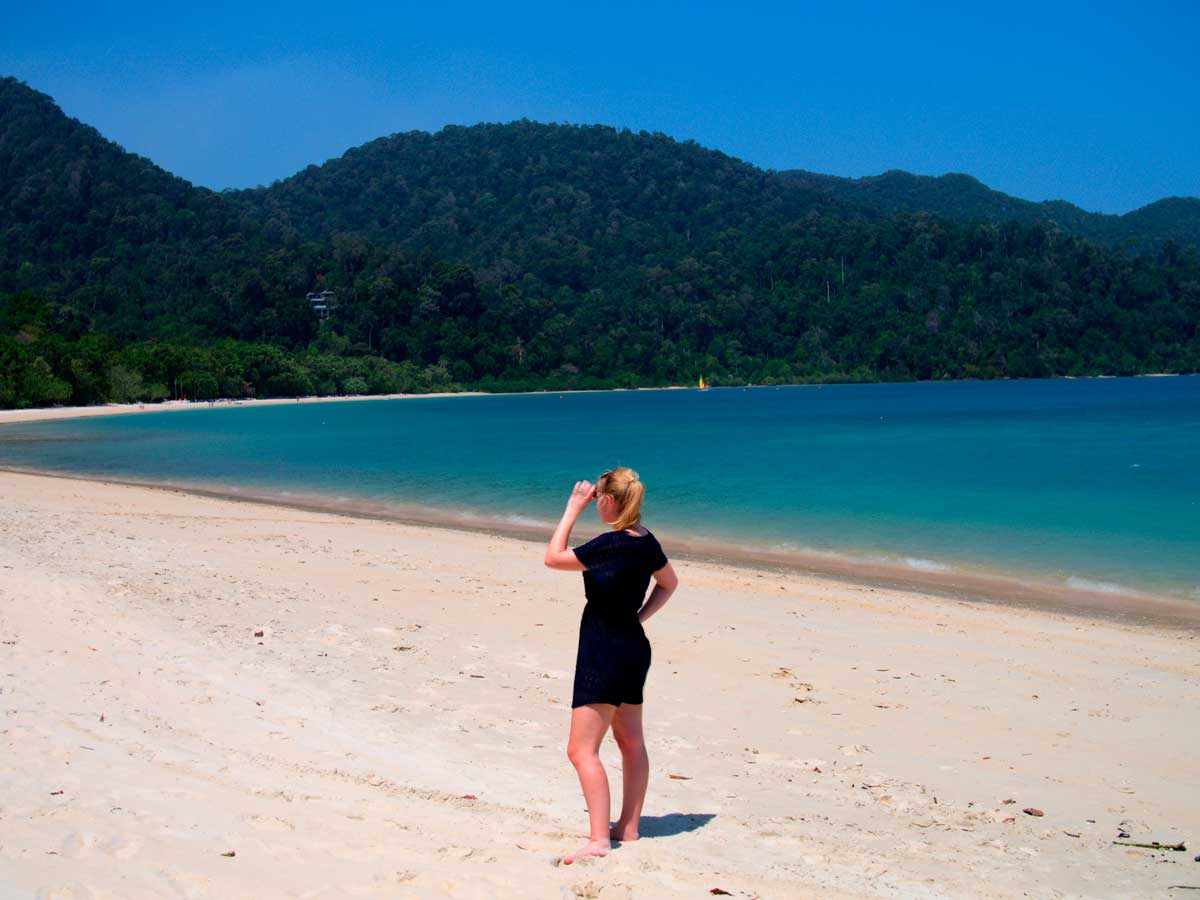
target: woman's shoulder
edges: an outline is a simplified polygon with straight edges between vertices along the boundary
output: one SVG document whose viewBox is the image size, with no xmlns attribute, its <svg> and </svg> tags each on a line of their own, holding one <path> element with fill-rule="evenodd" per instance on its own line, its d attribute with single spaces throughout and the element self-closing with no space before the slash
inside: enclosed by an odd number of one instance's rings
<svg viewBox="0 0 1200 900">
<path fill-rule="evenodd" d="M 665 554 L 660 543 L 654 534 L 650 530 L 639 524 L 640 534 L 636 536 L 629 534 L 630 538 L 646 551 L 650 553 L 657 558 L 665 559 Z"/>
<path fill-rule="evenodd" d="M 647 528 L 639 523 L 637 527 L 639 530 L 638 538 L 647 541 L 648 543 L 657 544 L 659 543 L 654 534 Z"/>
<path fill-rule="evenodd" d="M 599 533 L 586 542 L 583 546 L 591 548 L 597 548 L 609 546 L 619 542 L 621 533 L 610 530 Z"/>
<path fill-rule="evenodd" d="M 653 533 L 639 523 L 630 529 L 620 529 L 604 532 L 589 542 L 598 545 L 618 545 L 660 548 L 659 542 Z"/>
</svg>

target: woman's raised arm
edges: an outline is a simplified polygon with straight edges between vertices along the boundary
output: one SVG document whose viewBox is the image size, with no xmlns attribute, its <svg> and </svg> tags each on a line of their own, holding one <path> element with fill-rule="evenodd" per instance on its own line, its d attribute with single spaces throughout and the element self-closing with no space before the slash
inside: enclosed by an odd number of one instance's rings
<svg viewBox="0 0 1200 900">
<path fill-rule="evenodd" d="M 567 571 L 583 571 L 587 569 L 567 546 L 571 531 L 580 514 L 595 497 L 595 486 L 586 480 L 576 483 L 568 500 L 566 507 L 547 548 L 544 560 L 546 566 L 553 569 Z"/>
</svg>

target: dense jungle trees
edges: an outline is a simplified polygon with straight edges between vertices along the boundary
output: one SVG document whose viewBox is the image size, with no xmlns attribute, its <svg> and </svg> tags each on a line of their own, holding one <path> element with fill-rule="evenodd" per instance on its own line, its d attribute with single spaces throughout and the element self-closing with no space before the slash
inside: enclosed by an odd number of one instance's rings
<svg viewBox="0 0 1200 900">
<path fill-rule="evenodd" d="M 445 390 L 457 387 L 502 390 L 696 383 L 782 383 L 795 381 L 1028 377 L 1200 370 L 1200 261 L 1187 241 L 1158 240 L 1152 253 L 1114 249 L 1045 221 L 964 221 L 849 199 L 801 179 L 768 173 L 693 144 L 608 128 L 511 123 L 387 137 L 265 189 L 217 193 L 192 187 L 65 116 L 44 96 L 9 78 L 0 89 L 0 406 L 191 398 Z M 305 294 L 335 291 L 337 307 L 324 321 L 313 314 Z M 1157 218 L 1154 234 L 1185 233 L 1186 208 L 1174 225 Z"/>
</svg>

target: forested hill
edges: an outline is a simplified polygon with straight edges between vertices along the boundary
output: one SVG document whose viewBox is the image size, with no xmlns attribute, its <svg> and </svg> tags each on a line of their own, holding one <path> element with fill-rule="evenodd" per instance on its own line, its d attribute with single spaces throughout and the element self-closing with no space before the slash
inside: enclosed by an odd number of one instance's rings
<svg viewBox="0 0 1200 900">
<path fill-rule="evenodd" d="M 704 252 L 712 248 L 698 243 L 734 228 L 746 235 L 789 228 L 818 213 L 844 220 L 881 220 L 900 214 L 927 213 L 962 224 L 1044 224 L 1130 252 L 1156 252 L 1167 240 L 1193 247 L 1200 245 L 1200 198 L 1167 198 L 1121 216 L 1091 213 L 1065 201 L 1030 202 L 991 189 L 969 175 L 950 174 L 934 178 L 895 170 L 873 177 L 848 179 L 797 170 L 769 173 L 691 142 L 681 143 L 659 134 L 632 133 L 602 126 L 560 126 L 518 121 L 510 124 L 449 127 L 437 133 L 412 132 L 379 139 L 266 188 L 226 194 L 250 205 L 277 233 L 322 238 L 340 231 L 465 258 L 482 265 L 527 254 L 529 238 L 536 238 L 538 262 L 555 257 L 564 268 L 605 265 L 605 260 L 624 258 L 631 244 L 643 255 Z"/>
<path fill-rule="evenodd" d="M 991 189 L 967 174 L 949 174 L 937 177 L 921 176 L 893 169 L 878 176 L 851 179 L 791 169 L 778 174 L 785 183 L 826 194 L 826 198 L 873 213 L 889 215 L 924 212 L 962 223 L 980 222 L 994 224 L 1015 221 L 1025 224 L 1047 223 L 1071 234 L 1089 238 L 1134 252 L 1156 252 L 1167 240 L 1194 247 L 1200 246 L 1200 198 L 1176 197 L 1162 199 L 1120 216 L 1089 212 L 1065 201 L 1031 202 Z"/>
<path fill-rule="evenodd" d="M 722 154 L 655 134 L 519 122 L 382 138 L 266 189 L 217 193 L 189 185 L 63 114 L 50 98 L 11 78 L 0 83 L 0 406 L 129 399 L 433 390 L 462 386 L 492 390 L 694 383 L 701 374 L 712 383 L 1106 374 L 1200 370 L 1200 264 L 1194 251 L 1169 241 L 1140 256 L 1118 251 L 1041 222 L 964 223 L 836 195 L 823 185 L 762 171 Z M 305 294 L 334 291 L 337 307 L 327 320 L 314 315 Z M 1170 203 L 1143 210 L 1148 227 L 1166 228 L 1174 217 Z"/>
<path fill-rule="evenodd" d="M 224 236 L 235 231 L 238 209 L 210 191 L 196 188 L 145 159 L 124 151 L 92 128 L 65 117 L 49 98 L 10 78 L 0 80 L 0 208 L 3 212 L 0 269 L 8 278 L 23 266 L 31 283 L 40 285 L 70 277 L 67 270 L 84 262 L 101 268 L 109 250 L 137 253 L 152 245 Z"/>
<path fill-rule="evenodd" d="M 468 261 L 502 278 L 515 271 L 534 272 L 548 283 L 582 289 L 631 265 L 672 265 L 685 258 L 745 249 L 748 243 L 777 242 L 780 235 L 825 212 L 845 219 L 861 214 L 827 196 L 691 142 L 681 143 L 659 134 L 634 133 L 603 126 L 562 126 L 520 121 L 505 125 L 450 126 L 435 134 L 411 132 L 378 139 L 267 188 L 224 194 L 251 207 L 272 235 L 324 240 L 338 232 Z"/>
</svg>

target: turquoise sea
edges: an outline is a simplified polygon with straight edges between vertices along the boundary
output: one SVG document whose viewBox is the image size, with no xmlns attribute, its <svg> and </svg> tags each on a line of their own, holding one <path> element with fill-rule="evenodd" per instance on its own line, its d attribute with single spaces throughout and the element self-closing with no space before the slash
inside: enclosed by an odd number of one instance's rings
<svg viewBox="0 0 1200 900">
<path fill-rule="evenodd" d="M 1000 573 L 1052 585 L 1118 594 L 1145 592 L 1200 603 L 1200 377 L 812 386 L 437 398 L 264 406 L 235 406 L 10 426 L 0 429 L 0 465 L 149 481 L 357 509 L 409 519 L 449 519 L 474 527 L 549 533 L 573 482 L 620 463 L 638 468 L 648 489 L 646 522 L 663 541 L 734 559 L 768 551 L 775 559 L 877 565 L 899 573 Z M 600 530 L 590 511 L 575 534 L 580 540 Z"/>
</svg>

